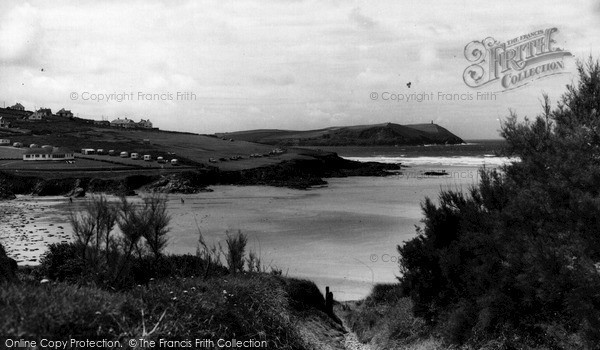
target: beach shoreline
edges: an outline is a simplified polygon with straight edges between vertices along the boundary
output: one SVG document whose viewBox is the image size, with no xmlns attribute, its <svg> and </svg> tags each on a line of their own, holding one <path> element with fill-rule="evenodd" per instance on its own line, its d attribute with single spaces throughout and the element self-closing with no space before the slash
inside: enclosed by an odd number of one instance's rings
<svg viewBox="0 0 600 350">
<path fill-rule="evenodd" d="M 477 167 L 441 167 L 449 171 L 449 176 L 423 176 L 427 171 L 438 167 L 410 167 L 410 172 L 384 177 L 359 177 L 329 178 L 327 186 L 301 190 L 282 187 L 219 185 L 209 187 L 213 191 L 194 194 L 169 194 L 168 207 L 172 218 L 167 254 L 195 254 L 199 228 L 208 243 L 223 244 L 227 232 L 243 231 L 249 238 L 248 249 L 258 253 L 265 267 L 279 269 L 288 276 L 314 280 L 321 289 L 329 285 L 339 300 L 358 300 L 367 295 L 375 283 L 393 283 L 399 273 L 396 245 L 415 236 L 414 226 L 419 224 L 422 216 L 419 205 L 425 196 L 436 198 L 441 188 L 452 189 L 461 188 L 466 189 L 477 181 Z M 73 198 L 72 204 L 67 197 L 18 196 L 16 200 L 0 202 L 0 212 L 6 214 L 0 224 L 0 242 L 7 246 L 8 254 L 22 266 L 37 265 L 48 244 L 70 241 L 71 228 L 68 222 L 69 209 L 78 210 L 89 198 L 89 194 L 82 198 Z M 127 197 L 135 202 L 145 194 L 141 191 L 138 196 Z M 109 201 L 118 201 L 119 197 L 109 194 Z"/>
<path fill-rule="evenodd" d="M 65 243 L 71 241 L 70 229 L 58 213 L 63 210 L 55 206 L 66 198 L 43 198 L 19 195 L 13 200 L 0 202 L 0 241 L 6 249 L 8 256 L 16 260 L 19 266 L 32 266 L 39 265 L 41 257 L 49 245 L 55 243 Z"/>
</svg>

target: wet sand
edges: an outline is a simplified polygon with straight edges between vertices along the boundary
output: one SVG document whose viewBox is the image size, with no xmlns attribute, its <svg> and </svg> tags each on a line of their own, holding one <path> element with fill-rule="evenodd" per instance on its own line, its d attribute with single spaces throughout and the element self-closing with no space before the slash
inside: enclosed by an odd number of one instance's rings
<svg viewBox="0 0 600 350">
<path fill-rule="evenodd" d="M 8 255 L 16 260 L 19 265 L 36 265 L 40 263 L 40 258 L 50 244 L 54 243 L 67 242 L 71 241 L 71 230 L 67 223 L 67 215 L 64 210 L 59 204 L 69 200 L 68 199 L 55 197 L 47 198 L 42 198 L 27 196 L 18 196 L 16 200 L 0 202 L 0 241 L 6 249 Z"/>
</svg>

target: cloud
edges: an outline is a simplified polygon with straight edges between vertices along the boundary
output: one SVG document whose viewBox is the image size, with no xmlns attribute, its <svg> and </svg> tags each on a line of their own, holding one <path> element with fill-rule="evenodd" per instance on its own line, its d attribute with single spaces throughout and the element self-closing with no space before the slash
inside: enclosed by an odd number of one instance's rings
<svg viewBox="0 0 600 350">
<path fill-rule="evenodd" d="M 12 10 L 5 12 L 0 21 L 0 62 L 25 64 L 37 61 L 41 52 L 41 29 L 39 11 L 26 3 L 15 7 Z"/>
<path fill-rule="evenodd" d="M 149 117 L 161 128 L 204 132 L 225 131 L 229 128 L 244 129 L 272 127 L 301 129 L 396 120 L 417 122 L 441 117 L 450 112 L 466 117 L 462 127 L 478 115 L 496 114 L 496 108 L 516 107 L 538 111 L 538 84 L 511 96 L 502 107 L 485 104 L 460 104 L 448 109 L 436 104 L 387 104 L 369 99 L 370 91 L 403 91 L 408 81 L 413 82 L 413 89 L 462 91 L 468 89 L 462 80 L 462 73 L 467 65 L 462 52 L 468 42 L 489 36 L 506 40 L 550 24 L 559 28 L 559 45 L 578 55 L 597 54 L 600 35 L 596 28 L 600 6 L 597 1 L 588 0 L 585 6 L 574 6 L 553 0 L 538 0 L 525 4 L 518 0 L 509 0 L 501 4 L 486 4 L 469 0 L 439 3 L 435 7 L 394 1 L 289 1 L 235 0 L 209 1 L 186 0 L 173 3 L 162 0 L 123 2 L 67 1 L 21 3 L 15 0 L 4 0 L 0 16 L 0 94 L 7 100 L 58 108 L 67 107 L 83 115 Z M 69 91 L 108 93 L 126 91 L 156 93 L 186 91 L 196 93 L 198 100 L 190 102 L 125 101 L 121 103 L 99 103 L 69 100 Z M 547 91 L 564 87 L 564 81 L 556 78 L 543 83 Z M 482 132 L 479 124 L 471 133 Z M 495 126 L 484 132 L 497 133 Z"/>
<path fill-rule="evenodd" d="M 364 29 L 371 29 L 375 27 L 376 25 L 376 21 L 369 17 L 364 15 L 361 11 L 359 7 L 356 7 L 350 12 L 349 17 L 351 21 L 360 27 Z"/>
</svg>

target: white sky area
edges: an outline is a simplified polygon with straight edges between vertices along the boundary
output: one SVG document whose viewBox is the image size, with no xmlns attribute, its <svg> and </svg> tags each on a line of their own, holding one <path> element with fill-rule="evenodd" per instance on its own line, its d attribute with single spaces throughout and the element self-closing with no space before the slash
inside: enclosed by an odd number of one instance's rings
<svg viewBox="0 0 600 350">
<path fill-rule="evenodd" d="M 465 139 L 498 138 L 499 121 L 513 108 L 521 117 L 539 114 L 541 93 L 547 91 L 552 101 L 557 101 L 568 83 L 575 79 L 575 59 L 600 58 L 600 1 L 388 1 L 267 0 L 205 1 L 53 1 L 26 2 L 2 0 L 0 4 L 0 103 L 8 106 L 20 101 L 28 110 L 41 107 L 70 109 L 77 115 L 94 119 L 128 117 L 136 120 L 149 118 L 160 129 L 208 133 L 266 128 L 305 130 L 333 126 L 391 122 L 404 124 L 434 121 Z M 475 90 L 465 85 L 461 74 L 470 63 L 464 58 L 464 48 L 469 42 L 490 37 L 502 42 L 538 30 L 557 26 L 556 45 L 569 51 L 576 57 L 566 59 L 566 73 L 539 80 L 517 90 L 498 94 L 495 101 L 439 101 L 437 92 L 465 94 L 500 90 L 499 85 Z M 371 100 L 370 93 L 435 93 L 434 101 L 405 102 Z M 134 97 L 121 102 L 91 100 L 91 94 L 133 93 Z M 140 94 L 172 94 L 173 100 L 140 100 Z M 191 92 L 191 100 L 177 100 L 177 92 Z"/>
</svg>

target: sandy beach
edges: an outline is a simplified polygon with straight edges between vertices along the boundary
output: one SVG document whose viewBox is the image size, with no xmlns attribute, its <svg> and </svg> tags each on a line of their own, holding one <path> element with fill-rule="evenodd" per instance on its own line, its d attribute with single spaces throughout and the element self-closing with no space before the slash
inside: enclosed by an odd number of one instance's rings
<svg viewBox="0 0 600 350">
<path fill-rule="evenodd" d="M 223 244 L 227 232 L 240 230 L 249 236 L 248 249 L 257 253 L 265 266 L 272 266 L 282 270 L 284 274 L 314 280 L 322 290 L 329 285 L 339 300 L 354 300 L 366 296 L 374 283 L 394 282 L 399 272 L 396 246 L 415 235 L 415 225 L 419 224 L 422 216 L 419 204 L 425 196 L 436 198 L 440 189 L 465 189 L 477 182 L 477 167 L 445 167 L 452 175 L 439 177 L 422 176 L 424 171 L 438 169 L 433 166 L 407 169 L 404 174 L 382 178 L 374 177 L 357 177 L 328 179 L 329 186 L 305 190 L 257 186 L 214 186 L 212 192 L 189 195 L 169 195 L 168 207 L 172 217 L 168 253 L 195 253 L 199 227 L 207 242 Z M 36 265 L 49 244 L 70 241 L 72 232 L 68 220 L 69 210 L 78 210 L 89 199 L 80 197 L 71 203 L 65 197 L 42 197 L 20 196 L 15 200 L 0 203 L 0 240 L 20 265 Z"/>
</svg>

